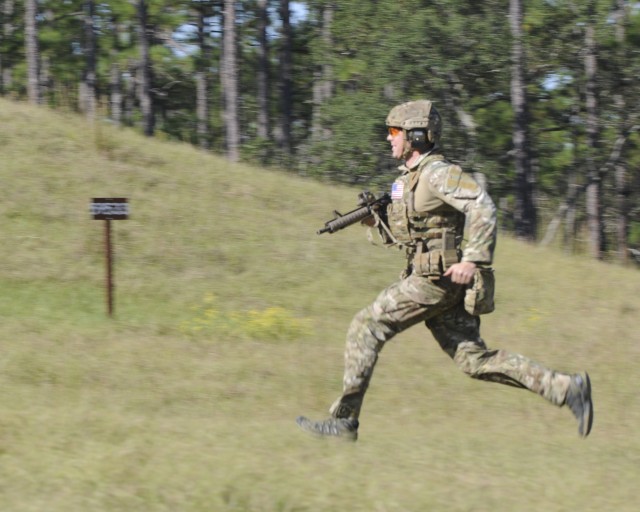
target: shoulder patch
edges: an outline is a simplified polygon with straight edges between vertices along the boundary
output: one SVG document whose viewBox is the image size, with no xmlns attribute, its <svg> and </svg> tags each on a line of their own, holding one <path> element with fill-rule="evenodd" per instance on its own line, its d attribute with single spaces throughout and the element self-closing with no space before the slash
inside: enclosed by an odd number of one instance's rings
<svg viewBox="0 0 640 512">
<path fill-rule="evenodd" d="M 451 193 L 455 191 L 458 187 L 461 181 L 462 175 L 462 171 L 460 167 L 455 165 L 451 165 L 448 170 L 446 179 L 445 188 L 446 193 Z"/>
<path fill-rule="evenodd" d="M 479 184 L 475 181 L 471 175 L 462 171 L 460 167 L 456 165 L 453 165 L 449 168 L 445 184 L 445 193 L 456 198 L 465 199 L 474 199 L 482 193 L 482 189 Z"/>
</svg>

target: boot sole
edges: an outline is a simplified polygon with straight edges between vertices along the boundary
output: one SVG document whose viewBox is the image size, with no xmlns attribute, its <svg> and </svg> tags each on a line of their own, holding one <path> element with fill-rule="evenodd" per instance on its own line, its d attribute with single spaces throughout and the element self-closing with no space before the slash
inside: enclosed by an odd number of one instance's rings
<svg viewBox="0 0 640 512">
<path fill-rule="evenodd" d="M 358 433 L 357 430 L 351 431 L 346 430 L 339 433 L 324 433 L 313 428 L 309 428 L 309 424 L 314 422 L 303 416 L 296 418 L 296 423 L 301 430 L 317 438 L 328 439 L 332 439 L 344 441 L 357 441 L 358 437 Z"/>
<path fill-rule="evenodd" d="M 592 428 L 594 415 L 594 411 L 593 404 L 591 396 L 591 385 L 589 375 L 585 373 L 586 388 L 582 395 L 585 408 L 582 416 L 583 420 L 580 426 L 580 435 L 584 437 L 588 436 Z M 586 419 L 586 431 L 584 428 L 585 417 Z"/>
</svg>

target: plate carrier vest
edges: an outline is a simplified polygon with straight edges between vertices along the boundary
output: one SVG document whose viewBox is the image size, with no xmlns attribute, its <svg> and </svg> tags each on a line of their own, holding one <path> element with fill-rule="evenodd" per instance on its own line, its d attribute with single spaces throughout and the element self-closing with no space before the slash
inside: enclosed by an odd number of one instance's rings
<svg viewBox="0 0 640 512">
<path fill-rule="evenodd" d="M 449 166 L 442 155 L 430 155 L 423 160 L 416 169 L 403 174 L 395 180 L 395 190 L 402 191 L 402 197 L 392 195 L 392 203 L 387 206 L 387 217 L 390 230 L 397 244 L 406 248 L 409 266 L 408 272 L 432 277 L 441 275 L 446 269 L 460 260 L 465 218 L 464 214 L 449 205 L 444 204 L 431 211 L 417 212 L 414 208 L 415 190 L 422 172 L 429 172 L 441 166 Z"/>
</svg>

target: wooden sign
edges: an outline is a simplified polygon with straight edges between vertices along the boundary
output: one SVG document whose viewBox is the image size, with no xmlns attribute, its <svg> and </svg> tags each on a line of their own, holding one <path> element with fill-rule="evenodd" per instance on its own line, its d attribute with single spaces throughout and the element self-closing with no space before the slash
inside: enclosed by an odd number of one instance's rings
<svg viewBox="0 0 640 512">
<path fill-rule="evenodd" d="M 106 290 L 107 310 L 109 317 L 113 316 L 114 304 L 114 296 L 115 282 L 113 274 L 113 255 L 111 225 L 111 220 L 123 220 L 128 219 L 129 213 L 128 202 L 128 198 L 93 198 L 90 207 L 91 214 L 95 220 L 105 220 L 105 243 L 106 265 Z"/>
<path fill-rule="evenodd" d="M 128 219 L 129 213 L 128 202 L 128 198 L 93 198 L 91 205 L 91 213 L 94 220 L 123 220 Z"/>
</svg>

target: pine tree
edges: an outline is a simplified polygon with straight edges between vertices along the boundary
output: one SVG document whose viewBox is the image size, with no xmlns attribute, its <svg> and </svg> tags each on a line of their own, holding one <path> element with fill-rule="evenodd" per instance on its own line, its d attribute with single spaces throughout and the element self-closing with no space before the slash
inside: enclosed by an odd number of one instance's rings
<svg viewBox="0 0 640 512">
<path fill-rule="evenodd" d="M 535 202 L 535 180 L 532 167 L 530 149 L 532 145 L 529 130 L 530 117 L 528 107 L 525 53 L 522 30 L 523 8 L 521 0 L 510 0 L 510 20 L 512 39 L 511 96 L 511 101 L 514 113 L 513 148 L 516 172 L 515 194 L 516 198 L 514 216 L 516 237 L 531 241 L 536 240 L 536 230 L 537 224 Z"/>
<path fill-rule="evenodd" d="M 282 27 L 280 32 L 279 81 L 280 114 L 278 136 L 278 143 L 280 148 L 287 158 L 292 154 L 292 132 L 291 134 L 293 108 L 292 103 L 293 99 L 292 96 L 293 92 L 292 87 L 293 80 L 292 73 L 292 32 L 290 20 L 290 9 L 289 0 L 279 0 L 279 14 Z"/>
<path fill-rule="evenodd" d="M 270 81 L 269 42 L 267 36 L 267 29 L 269 25 L 269 20 L 267 8 L 268 4 L 267 0 L 258 0 L 256 13 L 257 23 L 258 54 L 257 71 L 256 79 L 257 81 L 257 136 L 265 141 L 269 139 L 271 130 L 270 115 L 269 111 Z"/>
<path fill-rule="evenodd" d="M 225 0 L 224 8 L 223 50 L 222 54 L 221 73 L 224 101 L 224 116 L 226 132 L 226 155 L 230 161 L 235 162 L 239 160 L 240 130 L 238 112 L 238 77 L 236 39 L 236 12 L 234 0 Z"/>
<path fill-rule="evenodd" d="M 138 83 L 138 96 L 142 117 L 142 121 L 143 133 L 147 136 L 153 136 L 155 128 L 155 113 L 151 93 L 152 67 L 150 53 L 150 28 L 148 24 L 148 6 L 146 0 L 137 0 L 137 12 L 138 30 L 140 61 L 137 70 L 136 78 Z"/>
<path fill-rule="evenodd" d="M 40 59 L 37 22 L 37 0 L 25 0 L 25 51 L 27 63 L 27 89 L 28 99 L 30 103 L 37 104 L 41 103 L 42 97 L 40 87 L 39 65 Z"/>
<path fill-rule="evenodd" d="M 0 9 L 0 20 L 1 24 L 0 29 L 0 93 L 4 94 L 12 88 L 13 84 L 13 69 L 16 59 L 17 50 L 15 40 L 16 27 L 15 24 L 15 0 L 3 0 Z"/>
<path fill-rule="evenodd" d="M 97 39 L 94 24 L 96 14 L 94 0 L 83 0 L 83 11 L 84 39 L 83 51 L 85 58 L 85 67 L 82 78 L 81 87 L 80 102 L 81 110 L 85 112 L 87 118 L 91 121 L 95 120 L 97 101 L 97 54 L 98 50 L 97 45 Z"/>
</svg>

